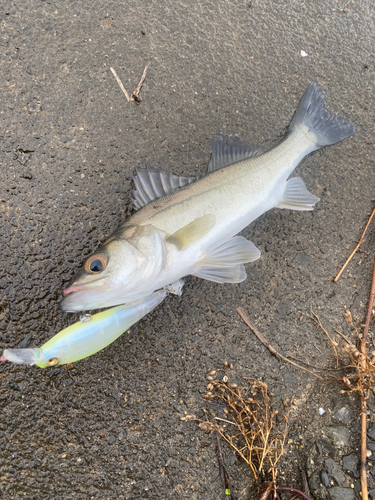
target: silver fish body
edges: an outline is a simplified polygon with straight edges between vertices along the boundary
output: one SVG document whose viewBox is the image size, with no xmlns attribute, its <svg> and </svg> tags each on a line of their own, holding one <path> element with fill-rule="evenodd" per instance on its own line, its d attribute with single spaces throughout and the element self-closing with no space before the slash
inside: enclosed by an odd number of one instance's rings
<svg viewBox="0 0 375 500">
<path fill-rule="evenodd" d="M 135 179 L 134 205 L 140 209 L 123 224 L 94 255 L 87 259 L 82 270 L 65 291 L 61 306 L 64 311 L 76 311 L 111 306 L 139 299 L 189 274 L 220 283 L 243 281 L 246 277 L 243 264 L 257 259 L 261 254 L 253 244 L 244 238 L 235 235 L 262 214 L 275 207 L 299 210 L 311 210 L 319 199 L 308 192 L 301 178 L 287 179 L 303 157 L 316 149 L 342 140 L 355 132 L 355 127 L 349 122 L 326 111 L 324 94 L 319 84 L 313 82 L 306 91 L 291 123 L 286 138 L 276 147 L 265 153 L 260 153 L 256 147 L 239 139 L 221 136 L 215 139 L 209 171 L 205 177 L 196 180 L 183 177 L 179 178 L 159 169 L 138 169 Z"/>
</svg>

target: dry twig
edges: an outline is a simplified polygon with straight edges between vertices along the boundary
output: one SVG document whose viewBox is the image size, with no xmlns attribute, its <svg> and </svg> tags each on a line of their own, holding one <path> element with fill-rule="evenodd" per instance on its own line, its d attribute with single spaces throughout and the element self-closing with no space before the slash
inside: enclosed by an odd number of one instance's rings
<svg viewBox="0 0 375 500">
<path fill-rule="evenodd" d="M 256 480 L 267 478 L 260 488 L 258 495 L 258 500 L 280 500 L 280 492 L 285 491 L 293 495 L 289 500 L 300 498 L 307 500 L 311 500 L 306 493 L 291 487 L 277 485 L 277 471 L 278 463 L 283 453 L 287 432 L 288 415 L 280 414 L 272 405 L 271 396 L 265 383 L 259 380 L 245 378 L 249 381 L 246 387 L 241 388 L 230 380 L 226 373 L 222 378 L 209 376 L 208 392 L 203 398 L 210 400 L 218 400 L 225 403 L 224 413 L 230 420 L 217 417 L 213 411 L 207 412 L 205 409 L 206 420 L 199 419 L 194 415 L 188 415 L 181 417 L 182 421 L 196 421 L 201 429 L 211 432 L 215 432 L 217 439 L 217 446 L 219 469 L 226 495 L 232 499 L 232 490 L 229 477 L 225 467 L 219 437 L 223 438 L 249 466 Z M 217 373 L 216 369 L 213 373 Z"/>
<path fill-rule="evenodd" d="M 366 455 L 367 445 L 367 401 L 372 380 L 371 379 L 371 368 L 369 371 L 369 359 L 366 346 L 368 334 L 375 294 L 375 260 L 374 258 L 373 274 L 365 324 L 362 337 L 360 344 L 361 360 L 360 366 L 362 373 L 366 373 L 370 380 L 367 380 L 367 388 L 364 384 L 360 393 L 361 403 L 361 445 L 360 468 L 361 489 L 362 495 L 362 500 L 368 500 L 367 473 L 367 459 Z"/>
<path fill-rule="evenodd" d="M 146 65 L 141 78 L 135 90 L 131 95 L 130 98 L 121 81 L 116 72 L 112 67 L 110 69 L 122 91 L 124 94 L 128 102 L 134 101 L 139 102 L 143 101 L 142 100 L 139 95 L 143 85 L 147 72 L 150 63 L 148 62 Z"/>
<path fill-rule="evenodd" d="M 328 338 L 330 342 L 330 344 L 334 351 L 336 359 L 336 367 L 337 369 L 339 364 L 337 350 L 338 343 L 332 339 L 326 330 L 323 326 L 318 316 L 311 310 L 311 314 L 310 318 L 317 323 L 318 328 L 321 328 L 322 330 Z"/>
<path fill-rule="evenodd" d="M 115 70 L 111 67 L 110 69 L 122 91 L 124 94 L 128 102 L 130 102 L 130 98 L 120 79 L 117 74 Z"/>
<path fill-rule="evenodd" d="M 148 68 L 150 63 L 148 62 L 146 65 L 139 83 L 136 88 L 134 92 L 132 93 L 131 98 L 137 102 L 141 102 L 142 100 L 139 96 L 139 94 L 140 92 L 146 76 Z"/>
<path fill-rule="evenodd" d="M 246 324 L 262 343 L 266 347 L 268 348 L 271 353 L 278 359 L 286 362 L 291 364 L 296 367 L 306 372 L 322 381 L 330 380 L 320 376 L 304 367 L 301 366 L 280 354 L 271 346 L 267 340 L 259 331 L 251 321 L 243 310 L 242 308 L 238 307 L 237 310 L 238 313 Z"/>
<path fill-rule="evenodd" d="M 210 400 L 217 398 L 225 403 L 224 414 L 230 418 L 229 423 L 235 426 L 219 425 L 217 422 L 218 418 L 213 414 L 208 420 L 202 420 L 190 414 L 180 419 L 184 421 L 195 420 L 203 430 L 217 431 L 221 436 L 249 466 L 256 480 L 258 480 L 261 474 L 270 473 L 273 484 L 276 484 L 277 464 L 282 454 L 286 437 L 288 415 L 283 415 L 273 408 L 266 384 L 258 380 L 251 380 L 246 387 L 241 388 L 231 382 L 226 375 L 221 379 L 216 379 L 211 382 L 213 392 L 208 392 L 203 398 Z M 281 431 L 279 427 L 285 422 Z"/>
<path fill-rule="evenodd" d="M 350 255 L 333 281 L 336 283 L 347 266 L 361 245 L 364 241 L 364 237 L 370 223 L 372 219 L 375 214 L 375 206 L 370 216 L 362 234 L 356 246 Z"/>
<path fill-rule="evenodd" d="M 279 354 L 268 342 L 265 338 L 256 328 L 247 316 L 242 309 L 238 308 L 237 311 L 245 322 L 262 343 L 279 359 L 290 363 L 324 381 L 330 380 L 334 380 L 345 385 L 347 390 L 357 392 L 360 398 L 361 404 L 361 448 L 360 473 L 362 496 L 362 500 L 368 500 L 367 475 L 366 476 L 367 459 L 366 455 L 367 445 L 367 401 L 375 379 L 375 369 L 371 360 L 368 355 L 366 346 L 368 333 L 371 320 L 375 295 L 375 258 L 374 263 L 371 288 L 363 333 L 360 343 L 360 349 L 358 349 L 353 342 L 340 332 L 336 331 L 344 340 L 346 344 L 344 348 L 340 348 L 339 344 L 332 339 L 321 323 L 317 315 L 313 311 L 311 317 L 324 332 L 328 337 L 336 355 L 337 364 L 338 366 L 338 350 L 348 356 L 350 361 L 349 367 L 356 371 L 353 373 L 348 373 L 341 378 L 331 379 L 324 379 Z M 353 324 L 351 315 L 348 310 L 344 315 L 349 325 L 351 325 L 359 336 L 358 330 Z M 269 489 L 265 488 L 259 498 L 265 500 L 269 498 Z M 277 499 L 277 491 L 293 491 L 287 487 L 278 487 L 274 494 L 274 498 Z M 303 498 L 309 498 L 307 494 L 296 490 L 295 493 Z"/>
</svg>

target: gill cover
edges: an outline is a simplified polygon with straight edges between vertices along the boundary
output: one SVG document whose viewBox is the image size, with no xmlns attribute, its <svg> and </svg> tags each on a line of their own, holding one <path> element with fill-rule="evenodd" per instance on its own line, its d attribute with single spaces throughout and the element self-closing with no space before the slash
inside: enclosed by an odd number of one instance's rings
<svg viewBox="0 0 375 500">
<path fill-rule="evenodd" d="M 159 275 L 165 264 L 166 253 L 165 246 L 166 233 L 150 225 L 140 226 L 134 225 L 122 227 L 112 235 L 96 253 L 90 256 L 77 276 L 63 292 L 64 297 L 60 304 L 60 308 L 67 312 L 96 309 L 102 307 L 114 306 L 120 304 L 133 301 L 150 294 L 154 290 L 152 285 Z M 94 271 L 87 268 L 94 266 Z M 103 261 L 102 269 L 98 269 Z"/>
</svg>

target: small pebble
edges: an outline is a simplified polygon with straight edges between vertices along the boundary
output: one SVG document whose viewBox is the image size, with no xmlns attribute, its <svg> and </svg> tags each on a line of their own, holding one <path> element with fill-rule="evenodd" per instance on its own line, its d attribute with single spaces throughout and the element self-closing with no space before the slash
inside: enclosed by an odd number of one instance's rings
<svg viewBox="0 0 375 500">
<path fill-rule="evenodd" d="M 319 415 L 322 416 L 325 412 L 325 410 L 323 408 L 319 408 Z"/>
<path fill-rule="evenodd" d="M 326 471 L 322 470 L 321 473 L 321 482 L 323 486 L 328 487 L 329 485 L 329 477 Z"/>
</svg>

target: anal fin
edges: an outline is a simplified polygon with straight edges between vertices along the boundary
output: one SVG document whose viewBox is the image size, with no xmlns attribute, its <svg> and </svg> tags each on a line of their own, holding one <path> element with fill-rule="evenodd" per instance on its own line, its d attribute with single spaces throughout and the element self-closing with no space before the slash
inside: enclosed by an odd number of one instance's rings
<svg viewBox="0 0 375 500">
<path fill-rule="evenodd" d="M 286 188 L 282 200 L 275 206 L 278 208 L 289 209 L 303 211 L 309 211 L 313 210 L 314 206 L 320 199 L 308 191 L 302 179 L 298 177 L 289 179 L 286 183 Z"/>
</svg>

